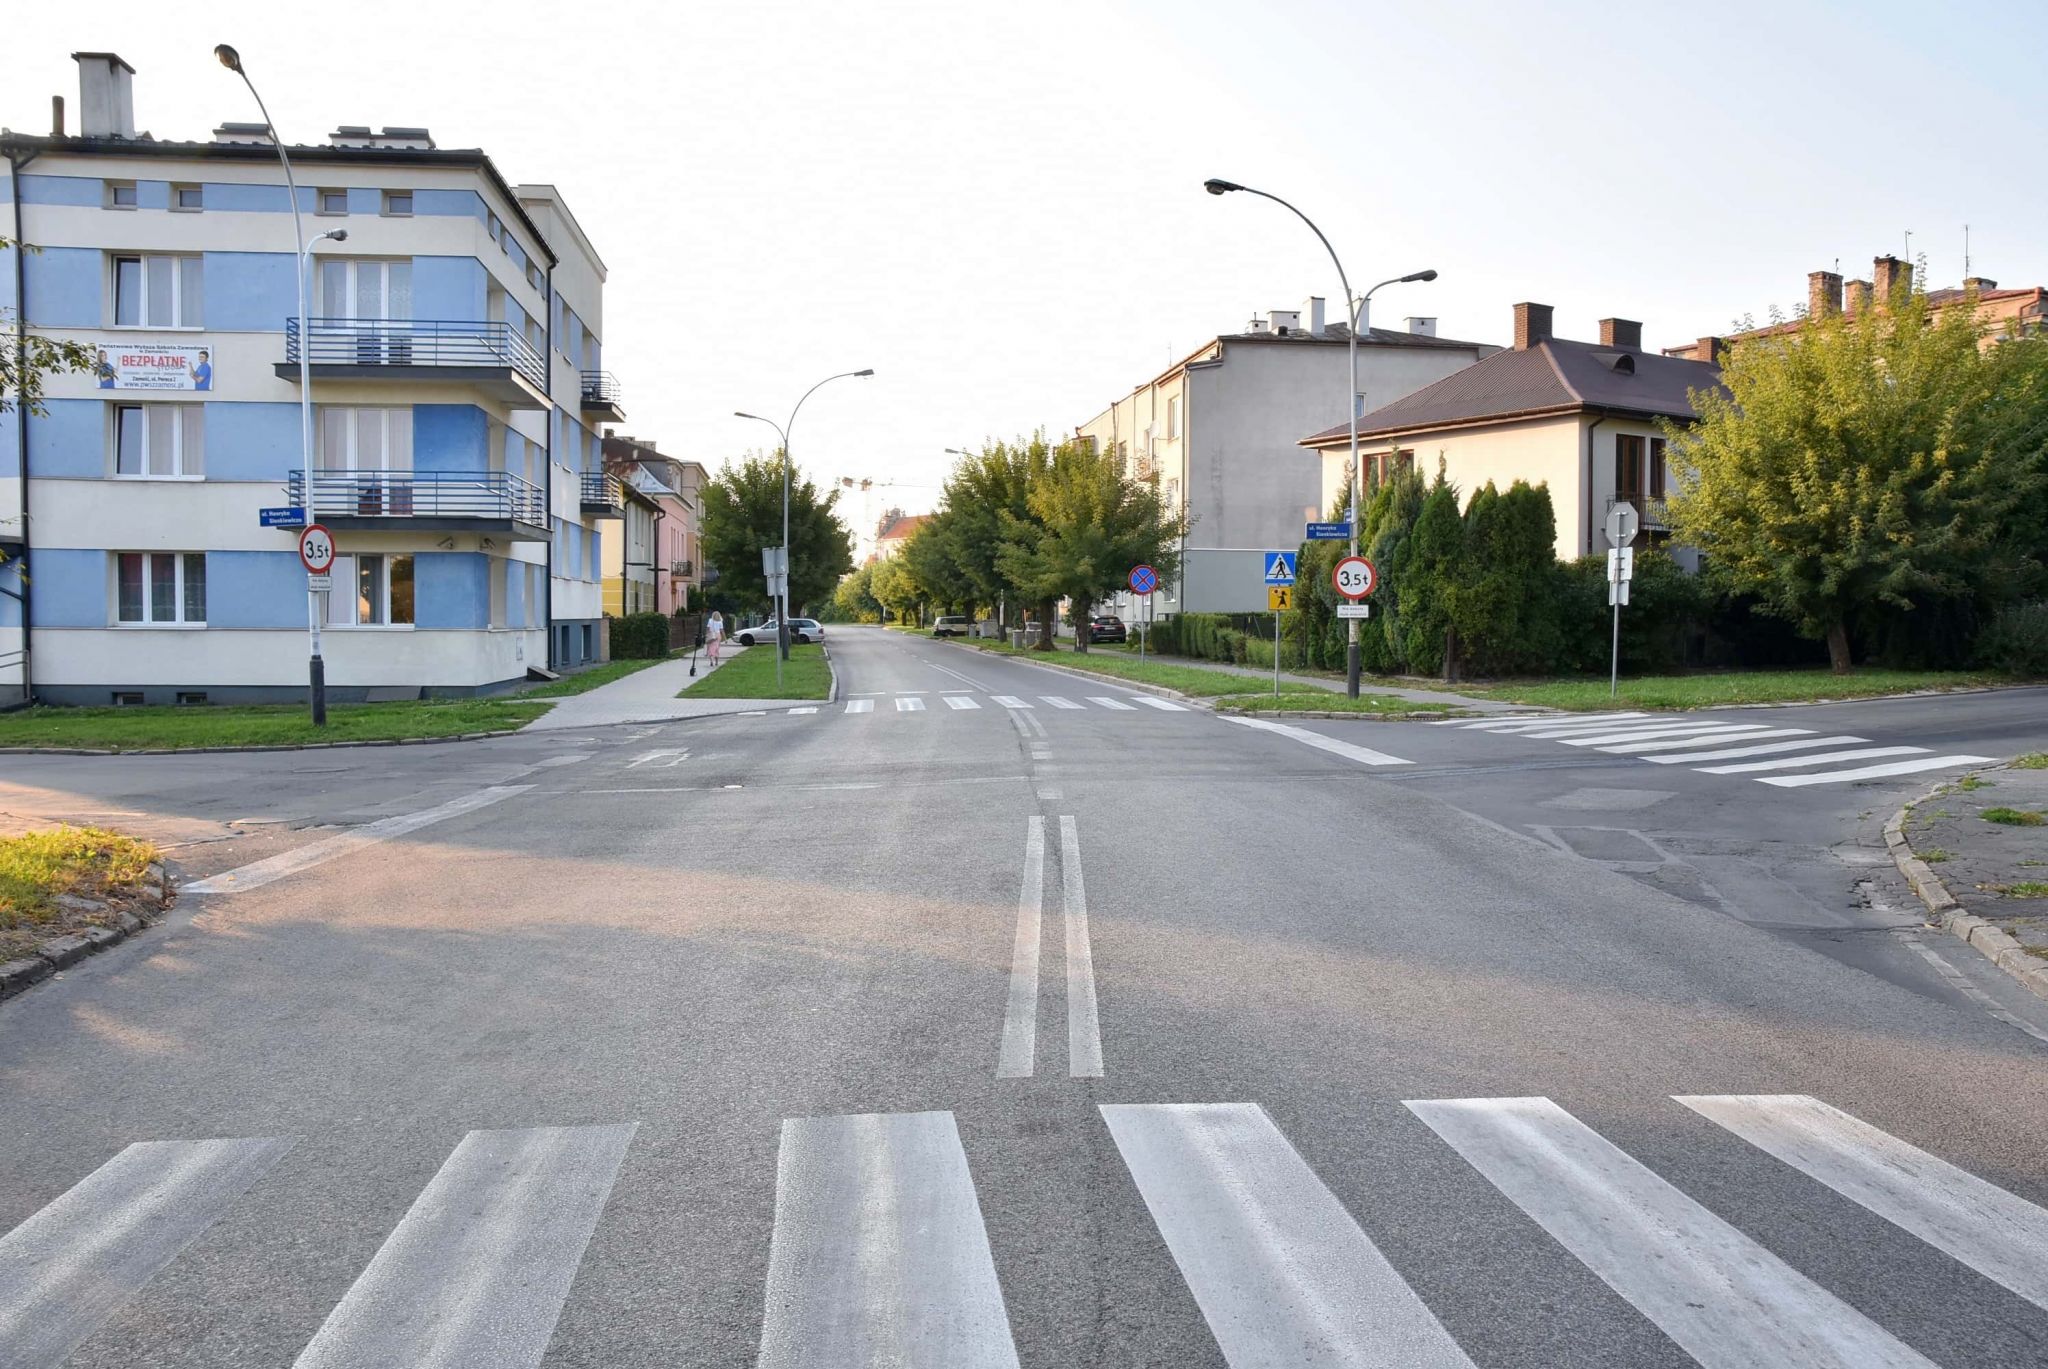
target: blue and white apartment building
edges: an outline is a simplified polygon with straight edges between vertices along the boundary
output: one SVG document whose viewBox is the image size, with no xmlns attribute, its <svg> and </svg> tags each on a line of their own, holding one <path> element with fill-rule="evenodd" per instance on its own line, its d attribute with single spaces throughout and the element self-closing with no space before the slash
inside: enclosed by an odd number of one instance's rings
<svg viewBox="0 0 2048 1369">
<path fill-rule="evenodd" d="M 289 701 L 306 696 L 309 601 L 294 530 L 259 526 L 264 507 L 299 505 L 336 534 L 332 589 L 318 597 L 330 694 L 335 700 L 476 694 L 602 657 L 602 541 L 622 515 L 622 490 L 603 470 L 598 422 L 623 416 L 601 359 L 603 264 L 554 186 L 508 184 L 482 151 L 438 149 L 424 129 L 342 127 L 326 145 L 290 147 L 307 237 L 339 228 L 347 238 L 313 246 L 306 336 L 297 323 L 292 222 L 278 158 L 261 125 L 223 124 L 208 142 L 162 141 L 134 130 L 130 67 L 111 53 L 79 53 L 82 127 L 76 136 L 2 134 L 6 235 L 31 249 L 0 252 L 0 313 L 9 327 L 89 345 L 95 370 L 49 378 L 43 415 L 0 414 L 0 696 L 74 704 Z M 303 460 L 298 365 L 305 347 L 314 385 L 314 451 Z"/>
</svg>

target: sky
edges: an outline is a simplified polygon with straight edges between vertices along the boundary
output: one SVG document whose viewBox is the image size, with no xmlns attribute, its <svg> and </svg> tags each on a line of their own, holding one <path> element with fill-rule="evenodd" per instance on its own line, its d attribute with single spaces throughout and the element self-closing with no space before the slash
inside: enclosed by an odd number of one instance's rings
<svg viewBox="0 0 2048 1369">
<path fill-rule="evenodd" d="M 2027 62 L 2048 49 L 2048 6 L 2028 0 L 1944 8 L 1888 3 L 1375 2 L 1150 0 L 528 5 L 361 0 L 340 12 L 222 0 L 176 15 L 117 0 L 15 13 L 0 51 L 0 125 L 45 132 L 52 93 L 77 110 L 74 50 L 114 50 L 135 66 L 137 125 L 163 138 L 204 138 L 218 122 L 255 118 L 244 89 L 210 55 L 217 41 L 237 46 L 288 142 L 319 142 L 338 124 L 426 125 L 442 147 L 482 147 L 510 181 L 556 184 L 607 264 L 604 353 L 625 394 L 626 432 L 713 467 L 775 440 L 733 410 L 784 415 L 817 379 L 869 366 L 877 375 L 820 389 L 792 429 L 796 465 L 817 481 L 873 481 L 845 507 L 852 522 L 932 506 L 956 446 L 1079 425 L 1210 337 L 1339 287 L 1320 244 L 1277 204 L 1202 192 L 1213 175 L 1282 195 L 1318 221 L 1358 287 L 1427 267 L 1441 278 L 1379 293 L 1375 321 L 1435 315 L 1442 335 L 1505 344 L 1515 301 L 1553 304 L 1560 336 L 1589 338 L 1610 314 L 1643 321 L 1646 346 L 1668 346 L 1802 304 L 1809 270 L 1866 276 L 1875 254 L 1923 254 L 1934 285 L 1959 281 L 1968 223 L 1974 272 L 2010 285 L 2048 284 L 2047 99 Z"/>
</svg>

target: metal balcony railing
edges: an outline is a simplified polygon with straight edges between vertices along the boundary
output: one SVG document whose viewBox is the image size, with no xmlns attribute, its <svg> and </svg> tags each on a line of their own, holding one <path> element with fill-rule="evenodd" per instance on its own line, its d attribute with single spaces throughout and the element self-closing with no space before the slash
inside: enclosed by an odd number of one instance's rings
<svg viewBox="0 0 2048 1369">
<path fill-rule="evenodd" d="M 617 379 L 612 373 L 603 371 L 582 371 L 580 375 L 581 406 L 585 408 L 621 407 L 622 395 Z"/>
<path fill-rule="evenodd" d="M 288 473 L 288 503 L 307 508 L 309 518 L 374 518 L 395 520 L 499 520 L 546 527 L 546 506 L 542 488 L 520 477 L 502 472 L 438 472 L 387 470 L 298 470 Z"/>
<path fill-rule="evenodd" d="M 676 559 L 671 562 L 670 571 L 671 575 L 679 577 L 689 577 L 693 571 L 693 561 L 686 559 Z"/>
<path fill-rule="evenodd" d="M 1613 498 L 1608 501 L 1608 510 L 1622 504 L 1632 505 L 1637 512 L 1641 529 L 1651 531 L 1668 531 L 1666 499 L 1636 495 Z"/>
<path fill-rule="evenodd" d="M 326 318 L 311 320 L 307 332 L 307 360 L 313 365 L 403 368 L 508 368 L 545 394 L 548 376 L 540 354 L 516 329 L 504 322 L 475 321 Z M 286 320 L 287 364 L 298 364 L 302 336 L 297 318 Z"/>
<path fill-rule="evenodd" d="M 623 511 L 624 497 L 623 486 L 618 477 L 604 472 L 587 471 L 580 474 L 580 502 L 584 512 L 617 513 Z"/>
</svg>

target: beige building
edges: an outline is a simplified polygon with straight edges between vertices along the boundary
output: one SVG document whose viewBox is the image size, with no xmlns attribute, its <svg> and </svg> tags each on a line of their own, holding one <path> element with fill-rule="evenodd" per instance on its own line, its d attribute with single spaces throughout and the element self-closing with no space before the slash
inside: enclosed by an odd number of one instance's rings
<svg viewBox="0 0 2048 1369">
<path fill-rule="evenodd" d="M 1514 307 L 1514 347 L 1366 415 L 1360 425 L 1362 462 L 1381 474 L 1411 463 L 1433 478 L 1438 465 L 1466 498 L 1489 480 L 1502 490 L 1518 479 L 1549 486 L 1557 519 L 1557 556 L 1568 559 L 1606 550 L 1602 530 L 1608 510 L 1618 502 L 1633 504 L 1642 518 L 1638 546 L 1662 539 L 1667 462 L 1659 420 L 1694 418 L 1691 392 L 1719 386 L 1718 367 L 1642 350 L 1640 323 L 1618 318 L 1602 319 L 1597 344 L 1554 338 L 1551 306 L 1525 302 Z M 1342 460 L 1348 447 L 1347 427 L 1336 425 L 1302 441 L 1303 447 Z"/>
<path fill-rule="evenodd" d="M 1318 520 L 1342 501 L 1344 457 L 1333 462 L 1300 444 L 1300 433 L 1346 419 L 1348 325 L 1326 321 L 1324 299 L 1310 298 L 1300 310 L 1277 310 L 1253 319 L 1243 332 L 1219 335 L 1136 387 L 1074 432 L 1077 438 L 1121 455 L 1132 478 L 1157 480 L 1168 508 L 1188 512 L 1192 523 L 1182 546 L 1182 583 L 1163 585 L 1152 612 L 1264 612 L 1263 553 L 1300 544 L 1304 522 Z M 1398 399 L 1466 368 L 1500 349 L 1494 346 L 1438 337 L 1434 318 L 1414 317 L 1403 331 L 1368 327 L 1359 337 L 1358 389 L 1351 401 L 1360 411 Z M 1100 609 L 1131 618 L 1136 606 L 1121 594 Z"/>
</svg>

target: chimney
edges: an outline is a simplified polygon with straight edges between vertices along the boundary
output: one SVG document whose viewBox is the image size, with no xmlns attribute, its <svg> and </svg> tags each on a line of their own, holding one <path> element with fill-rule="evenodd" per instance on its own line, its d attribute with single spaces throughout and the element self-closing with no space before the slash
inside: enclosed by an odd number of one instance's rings
<svg viewBox="0 0 2048 1369">
<path fill-rule="evenodd" d="M 1725 343 L 1722 337 L 1715 335 L 1704 335 L 1699 338 L 1696 346 L 1694 359 L 1711 365 L 1719 366 L 1725 350 Z"/>
<path fill-rule="evenodd" d="M 1870 281 L 1862 280 L 1851 280 L 1846 283 L 1845 309 L 1852 316 L 1862 314 L 1868 307 L 1871 299 L 1872 285 Z"/>
<path fill-rule="evenodd" d="M 1607 318 L 1599 322 L 1601 346 L 1629 350 L 1640 351 L 1642 346 L 1641 337 L 1641 322 L 1617 318 Z"/>
<path fill-rule="evenodd" d="M 134 71 L 123 59 L 110 52 L 74 52 L 71 57 L 79 63 L 81 136 L 92 138 L 112 137 L 130 139 L 135 136 L 131 81 Z"/>
<path fill-rule="evenodd" d="M 1964 278 L 1963 287 L 1966 291 L 1975 291 L 1981 294 L 1990 292 L 1997 288 L 1997 282 L 1992 279 L 1979 276 L 1972 276 Z"/>
<path fill-rule="evenodd" d="M 51 100 L 52 116 L 51 136 L 58 138 L 66 137 L 64 100 L 61 95 L 53 95 Z"/>
<path fill-rule="evenodd" d="M 1433 337 L 1437 336 L 1437 319 L 1432 316 L 1408 316 L 1405 321 L 1408 332 L 1413 335 Z"/>
<path fill-rule="evenodd" d="M 1887 255 L 1875 258 L 1873 265 L 1873 286 L 1875 297 L 1880 306 L 1887 306 L 1898 292 L 1911 288 L 1912 269 L 1905 261 Z"/>
<path fill-rule="evenodd" d="M 1309 297 L 1304 303 L 1302 312 L 1307 321 L 1306 330 L 1311 336 L 1322 337 L 1327 335 L 1325 312 L 1325 301 L 1323 297 Z"/>
<path fill-rule="evenodd" d="M 1269 313 L 1270 330 L 1275 334 L 1283 336 L 1300 332 L 1300 311 L 1274 310 Z"/>
<path fill-rule="evenodd" d="M 1843 278 L 1837 273 L 1826 271 L 1816 271 L 1808 274 L 1808 298 L 1807 311 L 1809 317 L 1819 318 L 1841 313 L 1843 304 Z"/>
<path fill-rule="evenodd" d="M 1553 307 L 1545 304 L 1524 302 L 1514 305 L 1513 347 L 1516 351 L 1526 350 L 1552 338 Z"/>
</svg>

